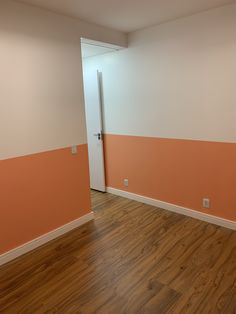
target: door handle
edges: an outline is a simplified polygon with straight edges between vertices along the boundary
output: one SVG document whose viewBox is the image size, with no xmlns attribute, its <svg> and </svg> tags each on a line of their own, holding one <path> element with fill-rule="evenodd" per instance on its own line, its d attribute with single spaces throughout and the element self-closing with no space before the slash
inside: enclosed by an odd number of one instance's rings
<svg viewBox="0 0 236 314">
<path fill-rule="evenodd" d="M 99 140 L 103 139 L 102 138 L 102 133 L 97 133 L 93 135 L 96 136 L 98 139 Z"/>
</svg>

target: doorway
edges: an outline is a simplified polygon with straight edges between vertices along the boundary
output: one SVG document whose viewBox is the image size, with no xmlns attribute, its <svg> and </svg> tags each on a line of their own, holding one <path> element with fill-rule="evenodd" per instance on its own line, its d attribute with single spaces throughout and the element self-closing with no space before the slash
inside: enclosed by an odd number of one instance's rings
<svg viewBox="0 0 236 314">
<path fill-rule="evenodd" d="M 103 75 L 102 68 L 94 67 L 90 65 L 91 63 L 89 58 L 97 58 L 101 55 L 121 49 L 122 48 L 113 45 L 81 38 L 82 61 L 83 69 L 84 92 L 87 135 L 89 159 L 90 179 L 90 188 L 97 191 L 106 192 L 105 174 L 104 151 L 104 136 L 105 132 L 104 125 L 104 98 Z"/>
</svg>

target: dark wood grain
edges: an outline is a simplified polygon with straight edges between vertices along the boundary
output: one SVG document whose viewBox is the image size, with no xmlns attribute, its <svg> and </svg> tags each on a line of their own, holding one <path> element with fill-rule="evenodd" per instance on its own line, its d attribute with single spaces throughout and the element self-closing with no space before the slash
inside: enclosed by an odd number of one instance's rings
<svg viewBox="0 0 236 314">
<path fill-rule="evenodd" d="M 95 220 L 0 268 L 0 312 L 12 314 L 19 313 L 110 313 L 114 314 L 119 313 L 223 313 L 227 314 L 236 313 L 236 232 L 226 229 L 119 197 L 108 194 L 92 192 L 92 202 L 95 215 Z"/>
</svg>

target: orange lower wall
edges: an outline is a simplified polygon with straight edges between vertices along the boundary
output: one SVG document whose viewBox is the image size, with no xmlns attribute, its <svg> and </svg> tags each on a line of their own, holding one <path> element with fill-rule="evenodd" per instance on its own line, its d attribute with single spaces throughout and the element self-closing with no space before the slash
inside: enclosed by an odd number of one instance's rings
<svg viewBox="0 0 236 314">
<path fill-rule="evenodd" d="M 0 229 L 0 254 L 1 254 L 38 237 L 86 214 L 90 212 L 90 196 L 87 145 L 80 145 L 78 148 L 78 155 L 72 155 L 70 148 L 61 149 L 27 156 L 0 161 L 0 208 L 1 212 Z"/>
<path fill-rule="evenodd" d="M 104 144 L 105 148 L 106 174 L 107 186 L 127 191 L 159 200 L 196 210 L 231 220 L 236 221 L 236 144 L 232 143 L 207 142 L 203 141 L 191 140 L 166 139 L 134 136 L 112 135 L 105 135 L 105 140 Z M 211 199 L 211 209 L 207 210 L 202 208 L 202 198 L 207 197 Z M 124 187 L 123 182 L 124 177 L 129 179 L 129 188 Z"/>
</svg>

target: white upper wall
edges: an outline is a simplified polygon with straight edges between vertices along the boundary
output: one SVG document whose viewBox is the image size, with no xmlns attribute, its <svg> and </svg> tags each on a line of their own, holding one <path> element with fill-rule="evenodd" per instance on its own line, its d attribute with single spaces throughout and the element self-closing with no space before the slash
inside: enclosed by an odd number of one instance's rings
<svg viewBox="0 0 236 314">
<path fill-rule="evenodd" d="M 236 91 L 235 84 L 236 62 L 236 4 L 234 4 L 154 27 L 132 33 L 129 37 L 129 48 L 113 53 L 87 59 L 84 66 L 102 70 L 104 83 L 105 111 L 105 133 L 122 134 L 174 138 L 232 142 L 236 142 Z"/>
<path fill-rule="evenodd" d="M 81 44 L 82 58 L 86 58 L 96 56 L 107 53 L 113 52 L 119 49 L 112 48 L 97 44 L 97 45 L 85 43 L 82 42 Z"/>
<path fill-rule="evenodd" d="M 126 36 L 122 33 L 78 21 L 30 6 L 8 0 L 1 0 L 0 5 L 0 139 L 0 159 L 18 156 L 79 144 L 86 143 L 86 133 L 84 111 L 80 40 L 81 36 L 122 46 L 126 46 Z"/>
</svg>

